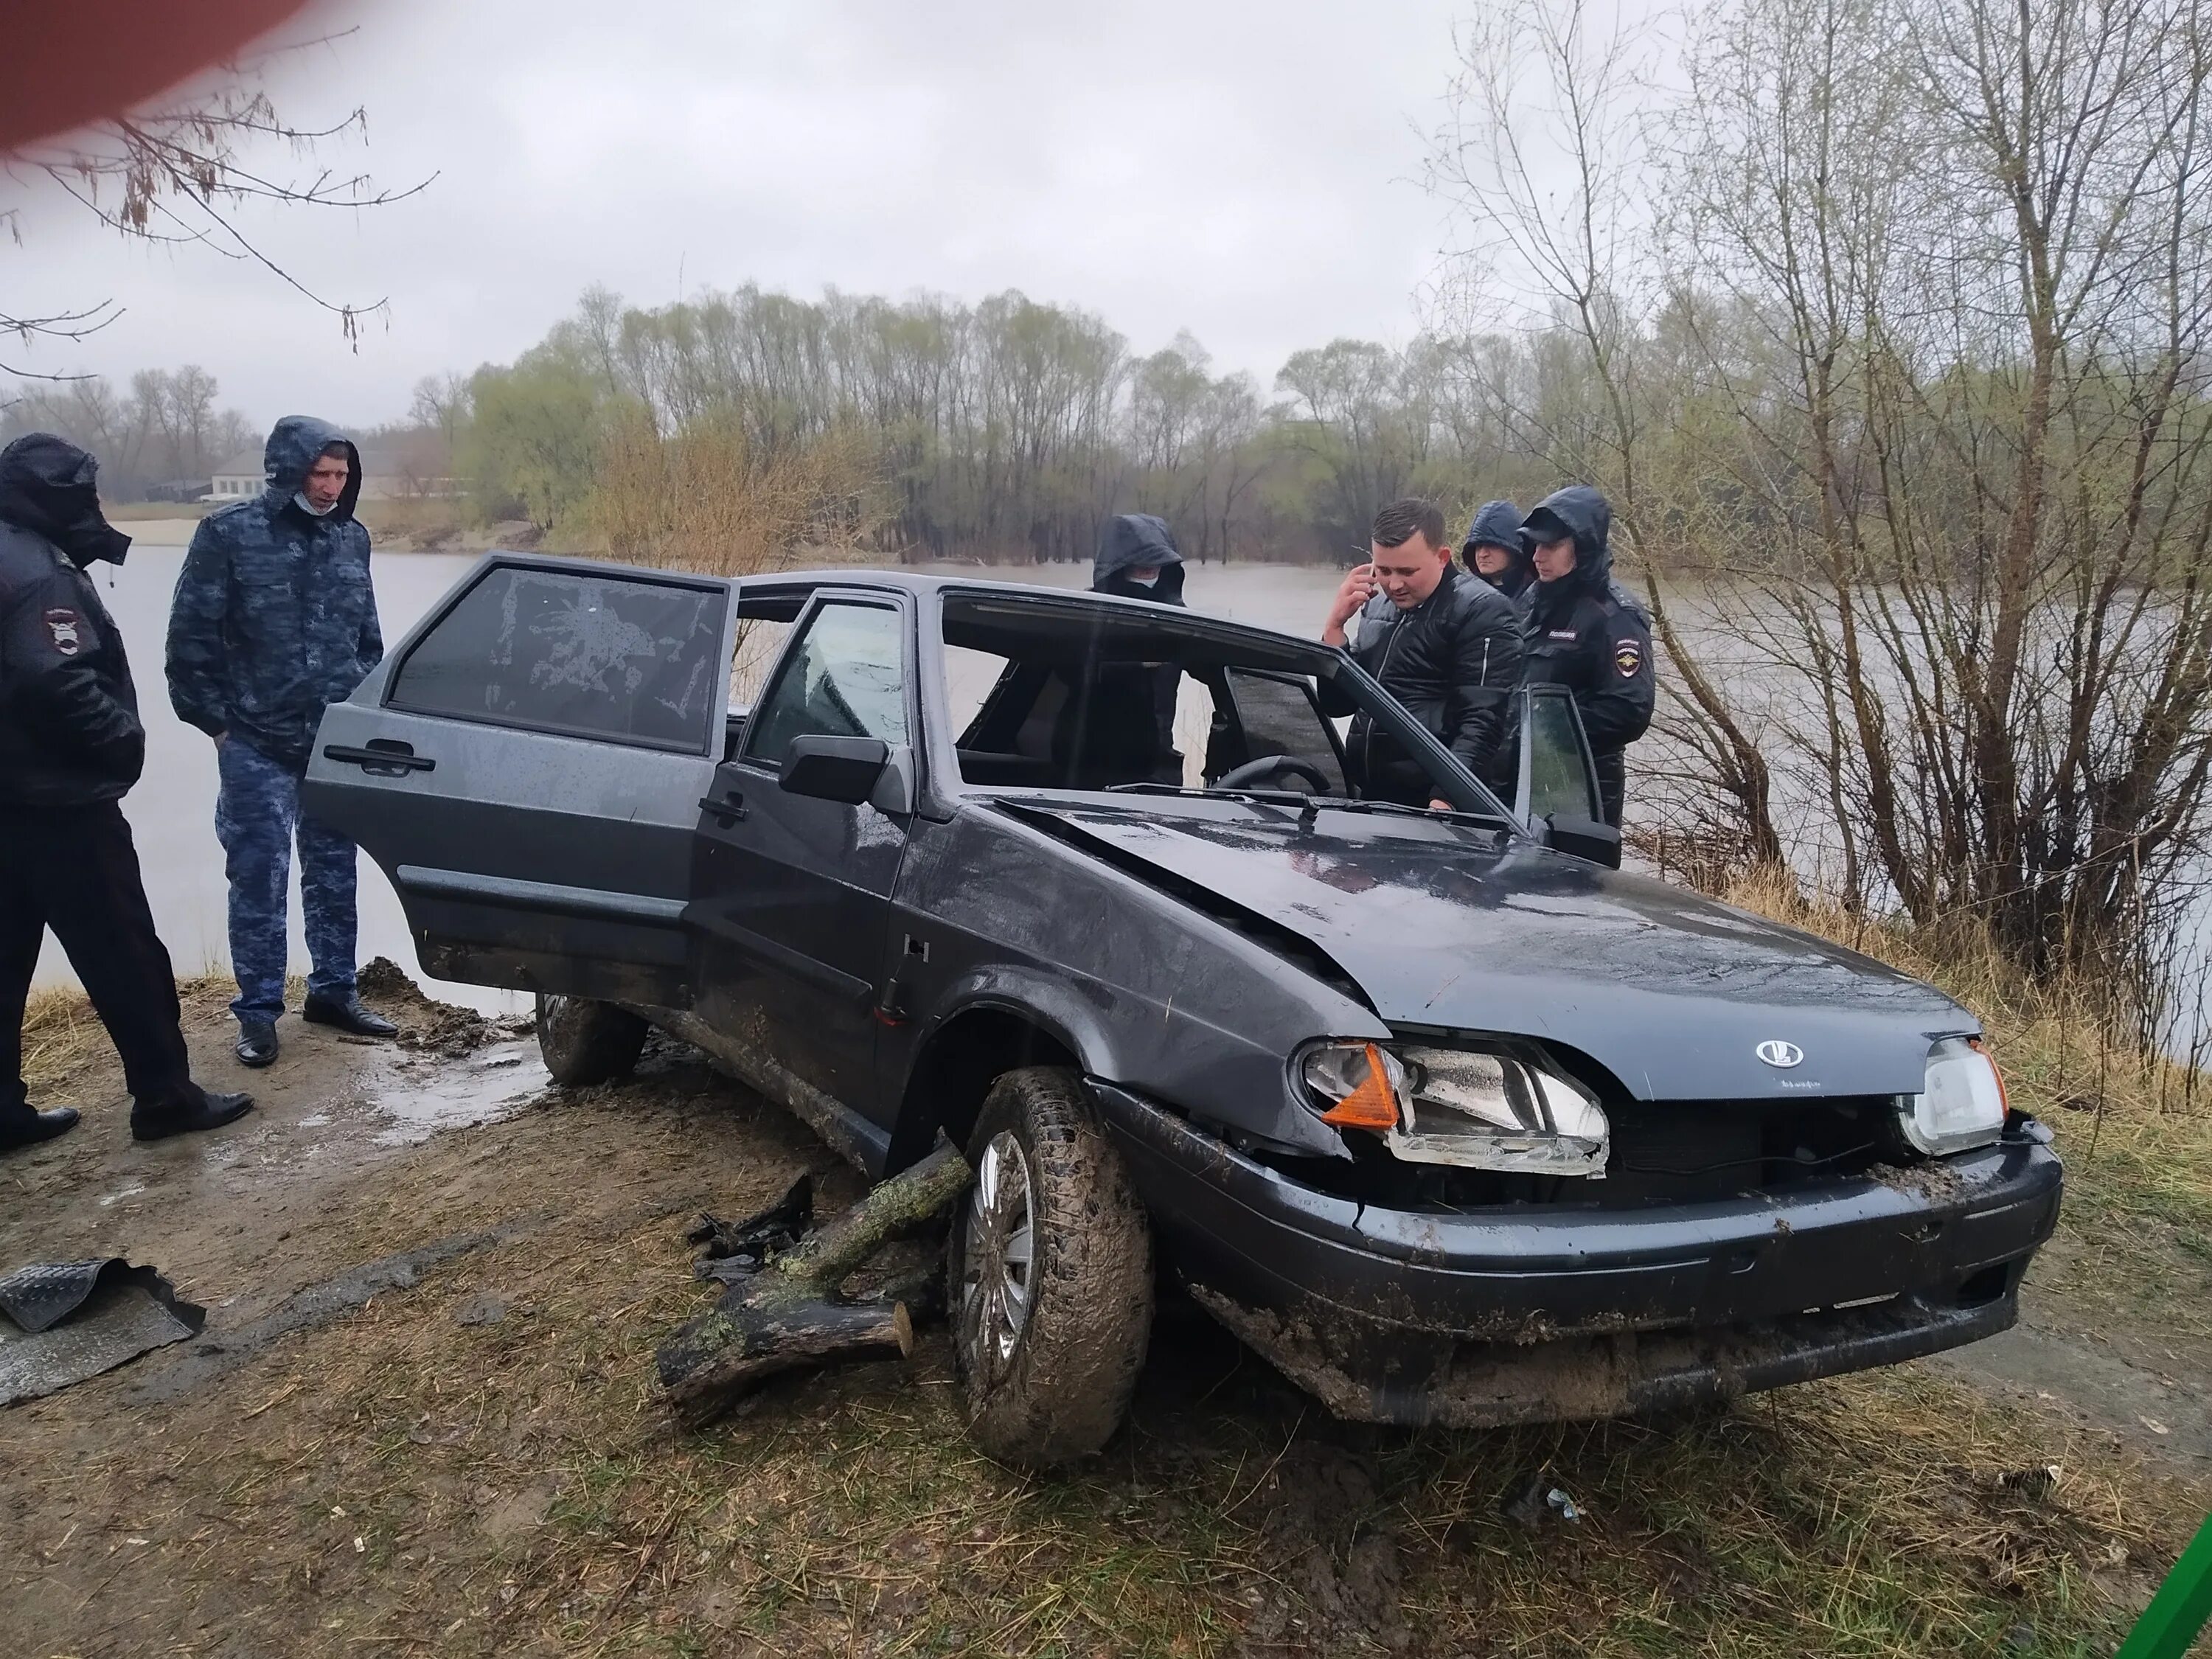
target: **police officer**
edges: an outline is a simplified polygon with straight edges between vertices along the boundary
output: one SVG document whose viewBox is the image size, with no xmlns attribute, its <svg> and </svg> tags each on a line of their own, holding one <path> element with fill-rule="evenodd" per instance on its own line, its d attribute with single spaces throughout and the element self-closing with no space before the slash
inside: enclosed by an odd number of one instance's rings
<svg viewBox="0 0 2212 1659">
<path fill-rule="evenodd" d="M 1619 827 L 1625 799 L 1625 748 L 1646 732 L 1654 710 L 1655 687 L 1650 633 L 1642 608 L 1627 602 L 1612 584 L 1608 506 L 1597 489 L 1571 485 L 1548 496 L 1527 515 L 1520 527 L 1530 548 L 1537 582 L 1528 595 L 1524 624 L 1527 678 L 1530 684 L 1558 684 L 1570 688 L 1594 757 L 1607 823 Z"/>
<path fill-rule="evenodd" d="M 179 717 L 215 739 L 220 783 L 216 825 L 228 860 L 229 945 L 237 983 L 238 1058 L 250 1066 L 269 1066 L 279 1053 L 275 1024 L 284 1010 L 289 873 L 295 842 L 299 853 L 304 930 L 312 963 L 302 1018 L 358 1036 L 392 1036 L 397 1028 L 362 1005 L 356 990 L 356 851 L 351 842 L 300 811 L 299 795 L 318 726 L 327 704 L 345 699 L 383 653 L 370 574 L 368 532 L 353 516 L 363 479 L 358 449 L 334 427 L 308 416 L 288 416 L 276 422 L 264 452 L 267 489 L 258 498 L 221 509 L 200 521 L 176 586 L 168 633 L 167 672 L 172 703 Z"/>
<path fill-rule="evenodd" d="M 1518 605 L 1535 581 L 1532 559 L 1520 532 L 1523 516 L 1516 504 L 1509 500 L 1495 500 L 1484 503 L 1474 514 L 1461 550 L 1467 569 Z"/>
<path fill-rule="evenodd" d="M 93 561 L 122 563 L 130 541 L 106 523 L 97 500 L 95 461 L 83 451 L 52 434 L 28 434 L 0 450 L 0 1153 L 59 1136 L 79 1121 L 75 1109 L 32 1109 L 21 1072 L 21 1029 L 44 930 L 53 929 L 123 1060 L 135 1139 L 149 1141 L 231 1122 L 251 1108 L 247 1095 L 207 1093 L 191 1081 L 170 958 L 155 929 L 129 826 L 118 803 L 139 777 L 146 744 L 122 642 L 84 569 Z"/>
</svg>

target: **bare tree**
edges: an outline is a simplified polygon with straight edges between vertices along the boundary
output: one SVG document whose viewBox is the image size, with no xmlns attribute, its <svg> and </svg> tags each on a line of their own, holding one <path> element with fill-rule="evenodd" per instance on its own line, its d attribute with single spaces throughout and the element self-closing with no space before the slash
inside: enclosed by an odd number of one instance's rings
<svg viewBox="0 0 2212 1659">
<path fill-rule="evenodd" d="M 1566 470 L 1607 489 L 1628 542 L 1643 563 L 1646 596 L 1669 672 L 1665 682 L 1675 715 L 1667 725 L 1731 805 L 1743 856 L 1756 863 L 1780 863 L 1784 849 L 1771 809 L 1770 767 L 1754 735 L 1675 621 L 1661 576 L 1668 561 L 1670 513 L 1647 460 L 1661 417 L 1637 361 L 1645 323 L 1663 289 L 1648 157 L 1646 34 L 1617 19 L 1610 29 L 1591 0 L 1511 0 L 1483 11 L 1456 39 L 1460 70 L 1449 90 L 1450 120 L 1432 139 L 1426 182 L 1462 216 L 1457 307 L 1476 328 L 1513 309 L 1573 349 L 1596 394 L 1595 402 L 1547 407 L 1541 374 L 1516 417 Z"/>
<path fill-rule="evenodd" d="M 106 120 L 58 143 L 34 144 L 0 158 L 9 175 L 20 183 L 43 184 L 64 193 L 117 234 L 137 240 L 204 246 L 227 257 L 256 264 L 338 319 L 347 338 L 356 343 L 364 320 L 387 313 L 387 301 L 344 302 L 316 293 L 291 274 L 278 257 L 240 227 L 238 210 L 253 202 L 354 209 L 386 204 L 423 190 L 429 179 L 402 189 L 380 188 L 366 174 L 321 170 L 305 177 L 284 177 L 264 169 L 257 158 L 278 144 L 310 156 L 333 144 L 366 141 L 367 113 L 358 107 L 337 123 L 311 129 L 285 120 L 258 82 L 269 60 L 264 57 L 230 66 L 225 81 L 206 92 Z M 19 343 L 82 340 L 120 314 L 112 301 L 105 299 L 44 314 L 0 303 L 0 334 L 12 334 Z M 18 363 L 0 360 L 0 374 L 23 379 L 47 378 Z M 17 211 L 0 215 L 20 244 L 21 234 Z"/>
</svg>

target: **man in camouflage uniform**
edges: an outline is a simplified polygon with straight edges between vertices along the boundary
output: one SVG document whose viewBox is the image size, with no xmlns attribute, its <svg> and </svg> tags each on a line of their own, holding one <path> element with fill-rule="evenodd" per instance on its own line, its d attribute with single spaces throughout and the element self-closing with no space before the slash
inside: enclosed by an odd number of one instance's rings
<svg viewBox="0 0 2212 1659">
<path fill-rule="evenodd" d="M 192 1081 L 170 959 L 153 925 L 130 827 L 118 803 L 140 776 L 146 742 L 122 641 L 84 568 L 94 562 L 121 562 L 131 542 L 106 523 L 99 506 L 93 458 L 52 434 L 29 434 L 0 450 L 0 1153 L 64 1134 L 79 1121 L 74 1108 L 32 1109 L 21 1071 L 21 1025 L 45 931 L 53 930 L 118 1052 L 132 1099 L 131 1131 L 141 1141 L 213 1128 L 237 1119 L 252 1104 L 245 1094 L 209 1094 Z"/>
<path fill-rule="evenodd" d="M 295 840 L 300 860 L 304 932 L 313 967 L 302 1018 L 360 1036 L 390 1036 L 396 1028 L 361 1005 L 356 992 L 356 847 L 299 810 L 299 792 L 325 708 L 346 697 L 383 655 L 371 579 L 369 535 L 353 515 L 362 479 L 358 450 L 334 426 L 307 416 L 286 416 L 275 426 L 264 453 L 267 487 L 259 497 L 213 512 L 199 524 L 177 583 L 167 637 L 167 678 L 177 715 L 215 738 L 221 781 L 216 827 L 228 859 L 229 945 L 237 982 L 238 1056 L 247 1066 L 268 1066 L 279 1052 L 275 1024 L 283 1012 L 290 854 Z"/>
</svg>

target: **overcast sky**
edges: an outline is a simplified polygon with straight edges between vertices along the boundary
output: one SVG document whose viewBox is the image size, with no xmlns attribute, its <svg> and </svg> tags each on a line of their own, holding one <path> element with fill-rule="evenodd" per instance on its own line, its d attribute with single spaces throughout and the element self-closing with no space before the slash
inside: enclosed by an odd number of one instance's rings
<svg viewBox="0 0 2212 1659">
<path fill-rule="evenodd" d="M 198 361 L 219 378 L 223 400 L 260 422 L 301 410 L 362 425 L 401 415 L 420 375 L 512 358 L 599 282 L 645 305 L 750 280 L 811 298 L 824 287 L 902 295 L 925 289 L 972 299 L 1007 288 L 1096 311 L 1146 352 L 1188 327 L 1226 368 L 1271 377 L 1289 351 L 1345 334 L 1402 341 L 1419 325 L 1414 294 L 1433 274 L 1448 231 L 1417 177 L 1452 69 L 1452 0 L 1404 0 L 1357 9 L 1333 0 L 1105 0 L 1079 7 L 981 0 L 581 3 L 573 0 L 392 0 L 353 14 L 356 34 L 289 61 L 271 80 L 283 114 L 303 123 L 368 106 L 369 143 L 327 152 L 333 166 L 365 165 L 387 186 L 438 175 L 415 199 L 362 214 L 301 210 L 245 222 L 311 286 L 337 299 L 391 301 L 353 353 L 333 320 L 261 270 L 202 252 L 135 249 L 38 198 L 24 204 L 21 248 L 0 247 L 14 309 L 115 298 L 127 314 L 84 346 L 36 353 L 38 366 L 112 374 Z M 271 155 L 262 165 L 304 172 L 313 164 Z"/>
</svg>

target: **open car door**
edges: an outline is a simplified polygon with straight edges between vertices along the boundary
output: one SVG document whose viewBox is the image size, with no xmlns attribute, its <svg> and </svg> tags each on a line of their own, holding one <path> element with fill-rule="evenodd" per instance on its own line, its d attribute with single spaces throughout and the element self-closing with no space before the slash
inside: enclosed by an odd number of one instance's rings
<svg viewBox="0 0 2212 1659">
<path fill-rule="evenodd" d="M 1558 849 L 1617 869 L 1620 862 L 1620 832 L 1604 822 L 1601 793 L 1591 752 L 1570 690 L 1559 685 L 1525 685 L 1515 696 L 1518 742 L 1513 807 L 1519 817 Z"/>
<path fill-rule="evenodd" d="M 690 940 L 681 918 L 689 896 L 694 833 L 723 747 L 732 645 L 732 584 L 713 578 L 496 553 L 478 564 L 320 726 L 302 798 L 305 809 L 360 843 L 394 883 L 427 973 L 461 981 L 675 1007 L 690 1005 Z"/>
</svg>

